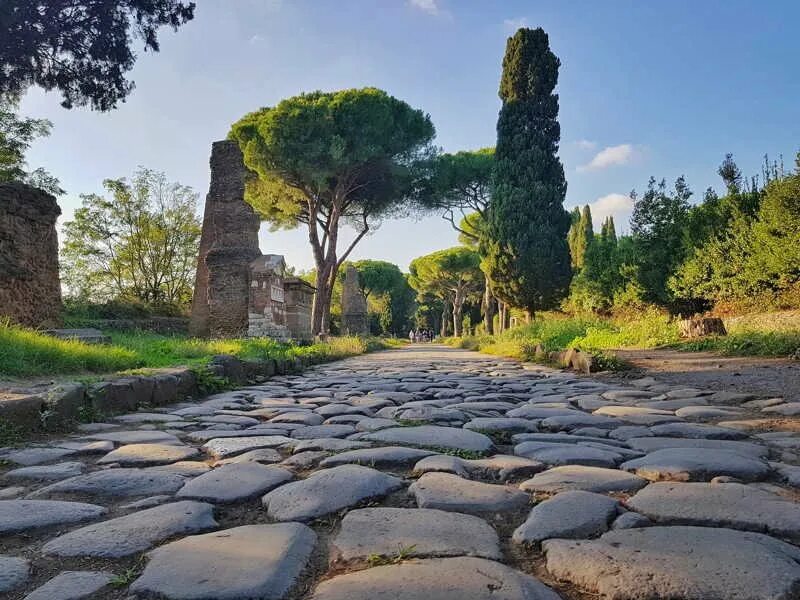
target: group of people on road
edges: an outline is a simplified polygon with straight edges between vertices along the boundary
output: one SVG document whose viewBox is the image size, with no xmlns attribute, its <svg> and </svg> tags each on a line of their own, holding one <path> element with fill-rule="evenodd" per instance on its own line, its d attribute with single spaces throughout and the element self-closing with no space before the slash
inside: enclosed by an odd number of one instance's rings
<svg viewBox="0 0 800 600">
<path fill-rule="evenodd" d="M 434 334 L 432 330 L 424 329 L 412 329 L 409 333 L 409 338 L 412 343 L 424 343 L 433 342 L 434 338 Z"/>
</svg>

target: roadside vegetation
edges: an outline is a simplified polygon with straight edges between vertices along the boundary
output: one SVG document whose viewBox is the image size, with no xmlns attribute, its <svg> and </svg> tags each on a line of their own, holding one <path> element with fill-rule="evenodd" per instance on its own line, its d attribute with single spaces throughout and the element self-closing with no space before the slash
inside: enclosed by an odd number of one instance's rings
<svg viewBox="0 0 800 600">
<path fill-rule="evenodd" d="M 203 366 L 215 355 L 226 354 L 249 360 L 302 358 L 312 363 L 321 363 L 390 347 L 392 342 L 376 338 L 344 337 L 332 338 L 326 342 L 302 346 L 277 342 L 267 339 L 202 340 L 176 335 L 171 336 L 144 332 L 126 332 L 106 331 L 112 338 L 111 345 L 92 345 L 77 341 L 57 339 L 29 329 L 7 323 L 0 323 L 0 377 L 29 377 L 55 375 L 105 374 L 134 369 L 180 366 Z"/>
</svg>

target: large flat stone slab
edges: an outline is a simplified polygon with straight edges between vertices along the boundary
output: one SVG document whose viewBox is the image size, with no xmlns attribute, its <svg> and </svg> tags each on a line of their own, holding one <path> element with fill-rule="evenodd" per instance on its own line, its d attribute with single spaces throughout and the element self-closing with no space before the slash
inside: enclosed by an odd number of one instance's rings
<svg viewBox="0 0 800 600">
<path fill-rule="evenodd" d="M 113 573 L 98 571 L 64 571 L 30 593 L 22 600 L 79 600 L 89 597 L 107 586 L 115 578 Z"/>
<path fill-rule="evenodd" d="M 163 505 L 84 527 L 57 537 L 46 544 L 42 549 L 45 554 L 67 557 L 81 556 L 85 557 L 118 558 L 141 552 L 174 535 L 193 533 L 214 528 L 218 525 L 213 516 L 213 505 L 192 501 L 181 501 Z"/>
<path fill-rule="evenodd" d="M 725 527 L 763 532 L 784 538 L 800 541 L 800 504 L 782 497 L 754 487 L 737 483 L 651 483 L 627 502 L 630 507 L 658 523 Z"/>
<path fill-rule="evenodd" d="M 275 466 L 266 466 L 252 462 L 225 464 L 224 465 L 189 481 L 178 492 L 175 497 L 196 499 L 216 503 L 229 503 L 245 501 L 265 493 L 292 479 L 294 475 L 289 471 Z"/>
<path fill-rule="evenodd" d="M 596 540 L 572 540 L 554 539 L 543 542 L 547 570 L 558 579 L 572 584 L 590 593 L 617 600 L 711 600 L 793 600 L 800 588 L 800 549 L 763 534 L 716 528 L 675 526 L 671 527 L 651 527 L 610 531 Z"/>
<path fill-rule="evenodd" d="M 770 450 L 765 446 L 750 442 L 730 440 L 719 440 L 695 438 L 647 437 L 635 437 L 627 439 L 627 443 L 631 448 L 644 452 L 651 452 L 671 448 L 689 448 L 705 450 L 725 450 L 742 454 L 753 458 L 766 457 Z"/>
<path fill-rule="evenodd" d="M 284 436 L 258 436 L 238 437 L 216 438 L 210 440 L 201 447 L 206 453 L 217 459 L 222 459 L 246 452 L 251 450 L 265 448 L 275 448 L 295 443 L 296 441 Z"/>
<path fill-rule="evenodd" d="M 520 484 L 520 489 L 527 492 L 536 492 L 555 493 L 570 490 L 579 490 L 600 493 L 623 492 L 630 492 L 638 490 L 647 485 L 648 481 L 636 475 L 615 469 L 578 465 L 565 465 L 552 468 L 537 474 L 530 479 Z"/>
<path fill-rule="evenodd" d="M 327 458 L 321 462 L 320 466 L 324 468 L 346 464 L 356 464 L 378 468 L 384 468 L 409 467 L 424 458 L 433 455 L 432 451 L 401 446 L 384 446 L 384 447 L 354 450 L 343 452 Z"/>
<path fill-rule="evenodd" d="M 93 433 L 85 437 L 85 439 L 94 440 L 109 441 L 120 444 L 175 444 L 180 445 L 181 441 L 174 435 L 163 431 L 153 430 L 134 430 L 130 431 L 117 431 Z"/>
<path fill-rule="evenodd" d="M 356 465 L 344 465 L 315 472 L 306 479 L 286 484 L 263 496 L 263 503 L 270 517 L 279 521 L 307 521 L 354 505 L 366 499 L 380 497 L 403 486 L 402 480 L 367 467 Z"/>
<path fill-rule="evenodd" d="M 24 479 L 46 481 L 60 480 L 82 474 L 85 467 L 84 463 L 78 462 L 65 462 L 49 465 L 40 465 L 18 468 L 6 473 L 5 477 L 9 479 Z"/>
<path fill-rule="evenodd" d="M 313 530 L 299 523 L 282 523 L 269 525 L 248 525 L 211 533 L 186 537 L 149 552 L 149 561 L 143 573 L 131 586 L 130 590 L 135 593 L 150 593 L 176 600 L 237 600 L 253 598 L 276 600 L 284 598 L 305 567 L 316 543 L 317 537 Z"/>
<path fill-rule="evenodd" d="M 200 453 L 193 447 L 170 444 L 128 444 L 114 450 L 98 460 L 98 464 L 106 464 L 117 463 L 123 466 L 143 466 L 169 464 L 195 457 Z"/>
<path fill-rule="evenodd" d="M 28 560 L 22 558 L 0 555 L 0 592 L 5 592 L 10 591 L 20 586 L 28 580 L 30 569 L 30 564 Z"/>
<path fill-rule="evenodd" d="M 518 510 L 528 505 L 528 495 L 510 486 L 490 484 L 468 480 L 449 473 L 431 472 L 423 475 L 409 487 L 409 493 L 415 497 L 417 504 L 420 508 L 428 508 L 475 514 L 493 513 Z"/>
<path fill-rule="evenodd" d="M 392 558 L 401 554 L 406 557 L 475 556 L 499 560 L 501 555 L 497 533 L 486 521 L 475 516 L 430 509 L 385 508 L 381 507 L 352 510 L 342 520 L 340 531 L 331 544 L 330 563 L 364 560 L 375 555 Z"/>
<path fill-rule="evenodd" d="M 476 453 L 485 453 L 493 449 L 493 442 L 489 437 L 480 433 L 459 428 L 427 425 L 412 427 L 401 427 L 384 429 L 363 435 L 361 439 L 373 441 L 407 445 L 438 449 L 459 450 Z"/>
<path fill-rule="evenodd" d="M 447 455 L 436 455 L 421 459 L 414 467 L 414 474 L 423 474 L 429 472 L 443 472 L 452 473 L 461 477 L 493 479 L 503 481 L 514 478 L 530 476 L 541 471 L 546 467 L 543 463 L 518 456 L 508 455 L 497 455 L 482 459 L 463 459 L 459 457 Z"/>
<path fill-rule="evenodd" d="M 6 534 L 44 527 L 74 523 L 98 518 L 108 511 L 101 506 L 79 502 L 69 502 L 46 500 L 2 500 L 0 504 L 0 533 Z"/>
<path fill-rule="evenodd" d="M 559 596 L 537 579 L 497 562 L 474 557 L 459 557 L 421 560 L 394 565 L 376 567 L 335 577 L 322 582 L 313 593 L 310 600 L 509 600 L 559 600 Z"/>
<path fill-rule="evenodd" d="M 580 444 L 571 444 L 556 442 L 541 442 L 531 441 L 518 444 L 513 448 L 515 454 L 552 466 L 575 464 L 610 468 L 616 466 L 624 457 L 610 446 L 606 449 Z"/>
<path fill-rule="evenodd" d="M 44 448 L 32 447 L 7 452 L 0 454 L 0 458 L 14 464 L 24 466 L 32 466 L 55 461 L 78 453 L 74 450 L 62 448 Z"/>
<path fill-rule="evenodd" d="M 578 539 L 591 537 L 607 531 L 612 521 L 617 517 L 620 506 L 616 500 L 603 495 L 584 491 L 574 490 L 560 493 L 555 496 L 536 505 L 531 511 L 526 521 L 514 531 L 512 538 L 515 543 L 524 544 L 537 544 L 547 539 L 556 538 Z"/>
<path fill-rule="evenodd" d="M 640 476 L 653 481 L 663 480 L 678 481 L 707 481 L 718 476 L 728 476 L 747 481 L 753 481 L 765 478 L 770 470 L 768 464 L 764 461 L 726 450 L 706 449 L 701 452 L 691 448 L 669 448 L 653 452 L 641 458 L 633 459 L 622 464 L 619 468 L 635 473 Z"/>
<path fill-rule="evenodd" d="M 116 468 L 94 472 L 60 481 L 49 485 L 35 492 L 35 496 L 46 496 L 65 493 L 76 493 L 105 496 L 147 496 L 174 493 L 186 483 L 186 477 L 179 473 L 153 468 L 144 469 L 128 468 Z"/>
</svg>

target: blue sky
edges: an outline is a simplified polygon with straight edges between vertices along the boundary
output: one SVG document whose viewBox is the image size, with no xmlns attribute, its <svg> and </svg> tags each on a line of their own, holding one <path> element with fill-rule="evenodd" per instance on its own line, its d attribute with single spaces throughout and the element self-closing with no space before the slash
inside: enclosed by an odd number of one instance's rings
<svg viewBox="0 0 800 600">
<path fill-rule="evenodd" d="M 542 27 L 550 34 L 551 48 L 560 57 L 561 151 L 568 182 L 567 207 L 590 202 L 597 217 L 610 211 L 623 223 L 629 213 L 626 197 L 631 188 L 643 189 L 650 174 L 672 180 L 683 173 L 698 199 L 707 186 L 722 187 L 715 171 L 727 151 L 732 153 L 745 174 L 758 173 L 763 154 L 783 155 L 788 167 L 800 145 L 800 76 L 798 72 L 800 1 L 674 0 L 667 2 L 615 1 L 411 0 L 197 0 L 196 19 L 177 32 L 162 31 L 160 54 L 141 53 L 132 74 L 137 89 L 118 110 L 104 114 L 83 109 L 63 110 L 57 94 L 31 90 L 22 103 L 22 113 L 54 121 L 52 136 L 35 144 L 28 156 L 31 167 L 44 166 L 60 179 L 68 194 L 60 199 L 65 221 L 79 204 L 79 193 L 102 192 L 102 179 L 129 176 L 138 164 L 163 171 L 172 179 L 193 187 L 203 200 L 208 186 L 208 160 L 211 142 L 225 137 L 230 124 L 245 113 L 304 91 L 377 86 L 430 114 L 437 129 L 437 143 L 448 152 L 494 145 L 498 103 L 497 90 L 506 38 L 519 26 Z M 456 236 L 440 218 L 433 216 L 416 221 L 388 221 L 359 245 L 352 257 L 391 260 L 405 269 L 412 258 L 456 243 Z M 262 226 L 262 251 L 284 254 L 291 265 L 306 269 L 313 264 L 304 231 L 272 233 Z"/>
</svg>

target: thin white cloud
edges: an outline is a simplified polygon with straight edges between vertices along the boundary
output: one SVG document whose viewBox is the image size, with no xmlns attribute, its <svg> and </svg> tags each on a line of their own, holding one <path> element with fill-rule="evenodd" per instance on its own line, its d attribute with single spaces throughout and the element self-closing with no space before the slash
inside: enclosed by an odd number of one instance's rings
<svg viewBox="0 0 800 600">
<path fill-rule="evenodd" d="M 439 0 L 409 0 L 409 4 L 413 7 L 426 13 L 435 16 L 440 15 L 441 9 L 438 3 Z"/>
<path fill-rule="evenodd" d="M 585 139 L 581 139 L 577 141 L 576 140 L 575 145 L 582 150 L 594 150 L 597 146 L 596 142 Z"/>
<path fill-rule="evenodd" d="M 620 145 L 606 147 L 596 154 L 588 164 L 578 167 L 578 171 L 586 171 L 599 170 L 614 166 L 623 165 L 629 163 L 634 158 L 635 152 L 634 146 L 630 144 L 622 144 Z"/>
<path fill-rule="evenodd" d="M 506 30 L 512 33 L 516 31 L 521 28 L 528 27 L 528 19 L 524 17 L 505 19 L 503 25 Z"/>
<path fill-rule="evenodd" d="M 607 216 L 613 216 L 617 233 L 627 229 L 633 208 L 633 201 L 628 195 L 617 193 L 612 193 L 601 197 L 589 204 L 592 216 L 593 225 L 596 232 L 600 232 L 600 226 Z"/>
<path fill-rule="evenodd" d="M 254 45 L 258 44 L 263 41 L 264 41 L 264 37 L 258 34 L 255 34 L 249 38 L 248 42 L 250 45 Z"/>
</svg>

